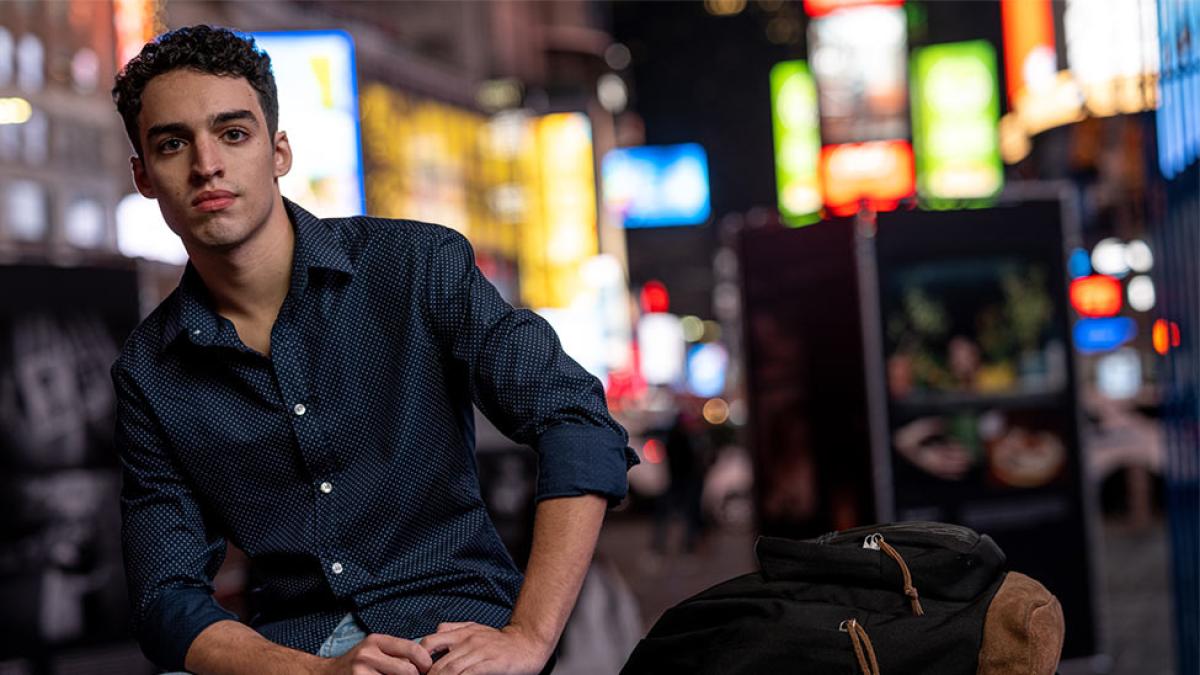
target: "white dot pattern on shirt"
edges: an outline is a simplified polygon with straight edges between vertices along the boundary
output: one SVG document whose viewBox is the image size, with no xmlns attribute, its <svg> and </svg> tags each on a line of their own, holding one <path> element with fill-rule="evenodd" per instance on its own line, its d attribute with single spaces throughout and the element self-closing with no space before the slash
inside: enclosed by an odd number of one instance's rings
<svg viewBox="0 0 1200 675">
<path fill-rule="evenodd" d="M 450 229 L 423 223 L 365 218 L 319 221 L 288 203 L 299 234 L 292 286 L 275 329 L 269 361 L 242 346 L 231 323 L 207 309 L 187 281 L 134 332 L 113 370 L 119 396 L 119 441 L 126 470 L 124 538 L 136 619 L 144 619 L 160 589 L 190 578 L 200 587 L 215 573 L 224 551 L 222 532 L 263 567 L 266 599 L 340 598 L 353 604 L 367 629 L 399 635 L 425 634 L 447 619 L 498 625 L 505 623 L 520 582 L 479 497 L 468 418 L 472 401 L 513 439 L 536 446 L 550 435 L 591 434 L 568 452 L 564 441 L 542 459 L 542 497 L 591 491 L 617 498 L 624 492 L 624 472 L 631 461 L 624 432 L 608 415 L 599 383 L 562 352 L 554 332 L 534 313 L 510 308 L 476 269 L 468 242 Z M 262 632 L 275 641 L 312 652 L 341 615 L 324 606 L 314 614 L 265 626 Z M 198 332 L 176 339 L 172 333 L 185 325 Z"/>
</svg>

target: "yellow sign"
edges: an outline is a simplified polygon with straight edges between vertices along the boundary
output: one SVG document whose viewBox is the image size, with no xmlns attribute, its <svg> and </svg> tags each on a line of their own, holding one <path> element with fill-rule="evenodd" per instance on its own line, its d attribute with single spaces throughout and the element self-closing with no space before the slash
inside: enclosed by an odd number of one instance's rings
<svg viewBox="0 0 1200 675">
<path fill-rule="evenodd" d="M 569 306 L 582 289 L 581 273 L 585 261 L 598 254 L 597 212 L 593 151 L 590 125 L 586 116 L 580 113 L 560 113 L 539 118 L 534 123 L 535 145 L 525 156 L 528 176 L 536 182 L 535 199 L 522 232 L 519 254 L 519 267 L 522 299 L 530 306 L 541 308 L 560 308 Z"/>
</svg>

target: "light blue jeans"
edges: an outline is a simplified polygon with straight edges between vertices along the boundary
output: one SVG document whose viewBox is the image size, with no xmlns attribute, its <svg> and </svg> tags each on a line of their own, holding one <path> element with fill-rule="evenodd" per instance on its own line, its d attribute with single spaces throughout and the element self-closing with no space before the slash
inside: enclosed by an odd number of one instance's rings
<svg viewBox="0 0 1200 675">
<path fill-rule="evenodd" d="M 317 655 L 326 658 L 333 658 L 343 655 L 364 639 L 367 635 L 349 612 L 339 623 L 318 650 Z M 176 671 L 162 674 L 165 675 L 191 675 L 184 671 Z"/>
</svg>

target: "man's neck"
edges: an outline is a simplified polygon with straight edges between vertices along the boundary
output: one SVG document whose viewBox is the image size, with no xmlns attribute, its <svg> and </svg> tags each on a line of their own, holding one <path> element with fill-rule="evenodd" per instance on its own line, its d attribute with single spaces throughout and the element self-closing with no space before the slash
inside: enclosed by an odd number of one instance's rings
<svg viewBox="0 0 1200 675">
<path fill-rule="evenodd" d="M 207 288 L 218 312 L 237 323 L 244 321 L 273 324 L 290 286 L 295 242 L 295 234 L 280 196 L 276 202 L 266 223 L 244 242 L 230 249 L 219 251 L 206 250 L 189 252 L 191 262 Z"/>
</svg>

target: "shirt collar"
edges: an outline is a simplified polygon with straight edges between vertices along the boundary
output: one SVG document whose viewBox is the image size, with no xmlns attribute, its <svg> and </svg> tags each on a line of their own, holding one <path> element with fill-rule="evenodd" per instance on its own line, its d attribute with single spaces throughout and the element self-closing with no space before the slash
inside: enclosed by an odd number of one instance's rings
<svg viewBox="0 0 1200 675">
<path fill-rule="evenodd" d="M 208 291 L 190 260 L 186 265 L 178 287 L 171 296 L 159 346 L 163 350 L 183 335 L 194 343 L 205 346 L 217 343 L 221 323 L 212 306 Z M 293 268 L 292 288 L 306 284 L 308 268 L 321 268 L 352 276 L 354 269 L 344 248 L 329 224 L 284 197 L 283 204 L 296 235 Z"/>
</svg>

